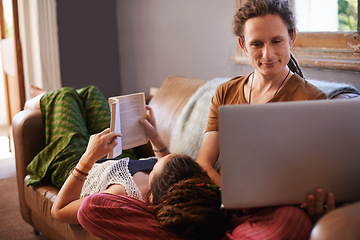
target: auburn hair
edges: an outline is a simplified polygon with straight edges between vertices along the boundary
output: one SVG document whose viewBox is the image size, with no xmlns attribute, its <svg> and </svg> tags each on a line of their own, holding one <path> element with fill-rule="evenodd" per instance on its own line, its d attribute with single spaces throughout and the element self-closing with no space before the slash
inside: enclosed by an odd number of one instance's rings
<svg viewBox="0 0 360 240">
<path fill-rule="evenodd" d="M 148 199 L 152 199 L 151 204 L 154 210 L 160 225 L 188 239 L 221 239 L 229 228 L 231 219 L 221 208 L 221 194 L 219 188 L 215 186 L 213 182 L 205 171 L 190 157 L 183 155 L 175 155 L 166 165 L 163 173 L 153 180 L 149 192 Z"/>
</svg>

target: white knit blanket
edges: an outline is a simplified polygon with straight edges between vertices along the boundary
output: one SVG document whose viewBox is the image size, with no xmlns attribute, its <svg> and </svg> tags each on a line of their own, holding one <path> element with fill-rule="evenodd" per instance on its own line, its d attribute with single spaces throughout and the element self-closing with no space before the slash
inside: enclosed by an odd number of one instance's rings
<svg viewBox="0 0 360 240">
<path fill-rule="evenodd" d="M 195 159 L 196 159 L 205 131 L 212 96 L 213 96 L 217 87 L 222 83 L 230 79 L 231 78 L 215 78 L 215 79 L 208 81 L 203 85 L 192 95 L 187 103 L 184 107 L 178 119 L 171 136 L 169 148 L 171 153 L 179 153 L 188 155 Z M 312 80 L 306 80 L 316 86 L 326 94 L 328 98 L 332 98 L 342 93 L 356 93 L 360 94 L 358 90 L 350 85 L 346 84 Z M 215 168 L 216 170 L 220 167 L 218 158 Z"/>
<path fill-rule="evenodd" d="M 203 85 L 192 95 L 187 103 L 184 107 L 173 130 L 170 141 L 169 148 L 170 152 L 175 153 L 185 154 L 190 156 L 195 159 L 196 159 L 204 134 L 206 126 L 212 96 L 213 96 L 217 87 L 222 83 L 229 80 L 231 78 L 215 78 L 215 79 L 208 81 Z"/>
</svg>

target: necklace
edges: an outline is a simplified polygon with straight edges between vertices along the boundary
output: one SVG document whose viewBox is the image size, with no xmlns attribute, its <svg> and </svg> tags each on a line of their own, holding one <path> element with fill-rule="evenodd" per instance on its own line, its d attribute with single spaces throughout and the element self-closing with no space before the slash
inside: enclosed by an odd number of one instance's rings
<svg viewBox="0 0 360 240">
<path fill-rule="evenodd" d="M 251 97 L 253 85 L 254 75 L 254 74 L 253 72 L 252 77 L 251 84 L 249 92 L 249 100 L 248 102 L 250 105 L 251 101 Z M 281 83 L 277 90 L 275 91 L 274 96 L 277 94 L 283 84 L 286 80 L 290 73 L 290 68 L 286 76 L 282 82 Z"/>
</svg>

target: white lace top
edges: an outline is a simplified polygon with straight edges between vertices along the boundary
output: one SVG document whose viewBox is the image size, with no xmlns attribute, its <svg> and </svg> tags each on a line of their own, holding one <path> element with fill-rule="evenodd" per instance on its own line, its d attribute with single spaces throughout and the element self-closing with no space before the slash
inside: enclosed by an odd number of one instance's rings
<svg viewBox="0 0 360 240">
<path fill-rule="evenodd" d="M 129 158 L 125 158 L 117 160 L 109 160 L 102 163 L 95 163 L 85 181 L 82 189 L 80 197 L 85 197 L 89 195 L 101 192 L 107 189 L 107 187 L 113 184 L 118 184 L 122 185 L 125 189 L 128 196 L 133 197 L 137 199 L 142 200 L 142 196 L 140 191 L 133 179 L 130 173 L 128 168 Z"/>
</svg>

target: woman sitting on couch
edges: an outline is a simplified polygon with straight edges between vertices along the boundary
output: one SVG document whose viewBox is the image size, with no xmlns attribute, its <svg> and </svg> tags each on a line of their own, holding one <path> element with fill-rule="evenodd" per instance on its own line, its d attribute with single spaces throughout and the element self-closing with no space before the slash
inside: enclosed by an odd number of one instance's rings
<svg viewBox="0 0 360 240">
<path fill-rule="evenodd" d="M 213 96 L 210 108 L 208 120 L 203 140 L 196 160 L 208 173 L 217 186 L 221 186 L 221 177 L 218 171 L 213 168 L 219 156 L 218 108 L 223 105 L 240 104 L 252 104 L 291 101 L 298 101 L 326 99 L 326 95 L 316 87 L 305 80 L 301 69 L 296 60 L 290 51 L 296 40 L 296 30 L 295 21 L 288 0 L 247 0 L 234 16 L 233 27 L 234 32 L 237 37 L 239 45 L 249 58 L 250 63 L 254 68 L 254 72 L 244 76 L 236 77 L 220 85 Z M 333 192 L 326 195 L 322 189 L 317 189 L 315 195 L 310 194 L 302 206 L 307 209 L 308 213 L 315 220 L 335 208 L 335 198 Z M 323 208 L 326 199 L 327 209 Z"/>
</svg>

